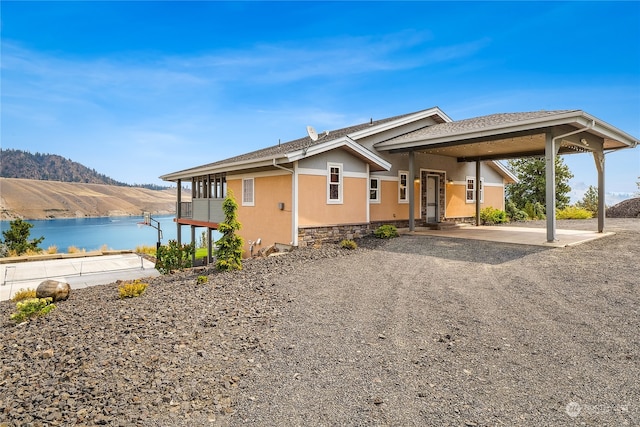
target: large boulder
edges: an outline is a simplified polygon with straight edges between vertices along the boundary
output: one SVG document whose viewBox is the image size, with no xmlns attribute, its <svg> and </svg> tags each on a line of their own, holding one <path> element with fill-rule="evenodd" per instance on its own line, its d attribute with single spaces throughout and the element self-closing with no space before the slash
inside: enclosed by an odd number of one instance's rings
<svg viewBox="0 0 640 427">
<path fill-rule="evenodd" d="M 47 298 L 49 297 L 53 299 L 53 302 L 67 300 L 70 294 L 71 288 L 69 284 L 64 282 L 49 279 L 40 283 L 36 290 L 36 298 Z"/>
</svg>

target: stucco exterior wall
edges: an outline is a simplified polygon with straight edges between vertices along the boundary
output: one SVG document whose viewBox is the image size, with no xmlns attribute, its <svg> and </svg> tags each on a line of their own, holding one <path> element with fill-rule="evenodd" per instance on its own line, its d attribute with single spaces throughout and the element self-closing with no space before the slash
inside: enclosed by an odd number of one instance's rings
<svg viewBox="0 0 640 427">
<path fill-rule="evenodd" d="M 299 220 L 298 227 L 343 224 L 367 222 L 367 197 L 368 185 L 367 178 L 343 177 L 343 200 L 342 204 L 327 203 L 327 176 L 315 175 L 300 174 L 298 178 Z"/>
<path fill-rule="evenodd" d="M 476 212 L 475 203 L 466 203 L 466 188 L 464 183 L 455 182 L 447 185 L 446 192 L 446 217 L 451 218 L 474 217 Z M 484 185 L 484 196 L 483 201 L 480 205 L 481 209 L 487 207 L 492 207 L 497 209 L 504 210 L 504 186 Z"/>
<path fill-rule="evenodd" d="M 409 203 L 399 203 L 398 199 L 399 195 L 398 180 L 392 180 L 380 179 L 380 203 L 370 203 L 370 221 L 391 221 L 409 219 Z M 420 218 L 420 183 L 414 183 L 415 197 L 414 214 L 415 218 Z"/>
<path fill-rule="evenodd" d="M 248 175 L 244 178 L 254 178 L 254 206 L 242 206 L 242 178 L 236 177 L 227 181 L 229 189 L 233 191 L 238 207 L 238 219 L 243 226 L 238 234 L 244 238 L 245 257 L 249 255 L 249 249 L 248 240 L 256 241 L 259 237 L 263 244 L 254 247 L 254 252 L 277 242 L 288 244 L 293 241 L 292 230 L 292 197 L 291 188 L 292 178 L 291 174 L 281 174 L 274 176 L 254 176 Z M 284 203 L 284 210 L 279 209 L 278 203 Z"/>
</svg>

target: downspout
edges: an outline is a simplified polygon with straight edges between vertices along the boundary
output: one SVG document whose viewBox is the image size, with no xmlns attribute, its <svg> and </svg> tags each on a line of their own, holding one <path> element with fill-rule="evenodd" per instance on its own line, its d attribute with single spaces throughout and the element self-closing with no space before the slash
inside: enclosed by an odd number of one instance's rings
<svg viewBox="0 0 640 427">
<path fill-rule="evenodd" d="M 280 165 L 276 163 L 275 157 L 272 161 L 272 165 L 277 168 L 283 170 L 292 174 L 292 196 L 291 219 L 291 228 L 292 226 L 291 234 L 291 243 L 293 246 L 297 246 L 297 200 L 296 196 L 297 192 L 296 187 L 296 174 L 294 169 L 289 169 Z"/>
</svg>

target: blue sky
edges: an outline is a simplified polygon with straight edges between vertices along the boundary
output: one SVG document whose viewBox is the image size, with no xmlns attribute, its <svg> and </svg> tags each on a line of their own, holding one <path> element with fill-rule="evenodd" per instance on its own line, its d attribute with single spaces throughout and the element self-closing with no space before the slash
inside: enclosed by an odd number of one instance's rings
<svg viewBox="0 0 640 427">
<path fill-rule="evenodd" d="M 322 131 L 437 106 L 455 120 L 502 112 L 566 109 L 581 109 L 640 138 L 640 2 L 148 2 L 1 2 L 1 147 L 62 155 L 121 181 L 132 183 L 162 183 L 157 176 L 305 136 L 306 124 Z M 640 149 L 607 155 L 606 190 L 611 193 L 632 193 L 640 171 Z M 584 154 L 564 157 L 575 176 L 571 183 L 577 198 L 587 186 L 597 184 L 593 157 Z"/>
</svg>

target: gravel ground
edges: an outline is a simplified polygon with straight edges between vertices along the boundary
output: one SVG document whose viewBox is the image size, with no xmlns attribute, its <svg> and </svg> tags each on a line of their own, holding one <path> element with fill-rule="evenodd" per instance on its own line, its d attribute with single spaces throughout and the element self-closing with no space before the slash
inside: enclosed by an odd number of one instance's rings
<svg viewBox="0 0 640 427">
<path fill-rule="evenodd" d="M 359 249 L 350 252 L 331 245 L 245 263 L 245 270 L 230 275 L 198 270 L 151 280 L 145 296 L 119 301 L 115 284 L 73 291 L 71 298 L 45 317 L 17 327 L 7 319 L 15 307 L 9 302 L 0 303 L 0 425 L 126 425 L 155 426 L 248 425 L 436 425 L 441 426 L 640 425 L 640 294 L 638 290 L 640 221 L 636 219 L 607 219 L 607 229 L 618 234 L 574 247 L 556 249 L 422 236 L 405 236 L 387 241 L 361 239 Z M 560 228 L 596 228 L 594 220 L 557 222 Z M 207 284 L 195 284 L 198 274 L 210 277 Z"/>
</svg>

